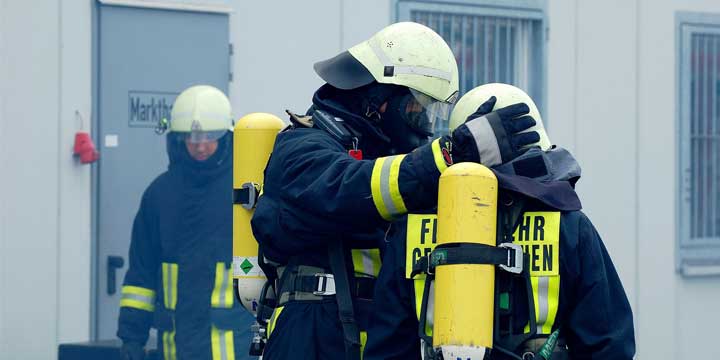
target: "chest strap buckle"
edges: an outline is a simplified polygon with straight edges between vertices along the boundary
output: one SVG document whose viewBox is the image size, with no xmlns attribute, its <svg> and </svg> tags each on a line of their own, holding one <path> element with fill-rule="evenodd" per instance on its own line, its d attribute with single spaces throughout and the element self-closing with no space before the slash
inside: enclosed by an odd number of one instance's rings
<svg viewBox="0 0 720 360">
<path fill-rule="evenodd" d="M 336 294 L 336 290 L 334 276 L 333 274 L 321 273 L 317 273 L 313 275 L 317 278 L 317 287 L 313 294 L 319 296 L 327 296 Z"/>
<path fill-rule="evenodd" d="M 507 262 L 504 264 L 497 264 L 500 268 L 506 271 L 514 274 L 518 274 L 522 273 L 523 267 L 523 251 L 521 246 L 513 243 L 508 242 L 506 243 L 501 243 L 498 247 L 502 248 L 506 248 L 510 250 L 507 254 Z"/>
</svg>

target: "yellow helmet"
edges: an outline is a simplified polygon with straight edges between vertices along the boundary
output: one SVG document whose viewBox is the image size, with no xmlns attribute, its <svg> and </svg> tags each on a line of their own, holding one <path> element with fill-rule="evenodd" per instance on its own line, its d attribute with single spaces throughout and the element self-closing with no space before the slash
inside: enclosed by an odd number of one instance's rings
<svg viewBox="0 0 720 360">
<path fill-rule="evenodd" d="M 384 84 L 393 84 L 407 87 L 437 101 L 454 104 L 458 93 L 458 69 L 454 54 L 444 40 L 430 28 L 414 22 L 399 22 L 386 27 L 367 40 L 330 59 L 314 64 L 314 69 L 322 79 L 334 87 L 346 90 L 353 89 L 369 84 L 373 81 Z"/>
<path fill-rule="evenodd" d="M 465 122 L 467 118 L 477 110 L 476 109 L 494 95 L 497 99 L 493 111 L 518 103 L 525 103 L 530 110 L 528 115 L 532 116 L 536 122 L 535 126 L 529 128 L 523 132 L 537 131 L 541 139 L 536 143 L 529 146 L 539 146 L 544 152 L 551 148 L 552 144 L 545 130 L 540 114 L 536 105 L 532 99 L 522 90 L 512 85 L 500 83 L 491 83 L 476 87 L 462 96 L 455 106 L 450 117 L 449 126 L 450 132 Z"/>
<path fill-rule="evenodd" d="M 223 92 L 213 86 L 205 85 L 197 85 L 184 90 L 175 100 L 171 113 L 170 132 L 187 133 L 189 139 L 194 142 L 205 140 L 215 140 L 223 136 L 227 131 L 232 129 L 232 118 L 230 102 Z"/>
</svg>

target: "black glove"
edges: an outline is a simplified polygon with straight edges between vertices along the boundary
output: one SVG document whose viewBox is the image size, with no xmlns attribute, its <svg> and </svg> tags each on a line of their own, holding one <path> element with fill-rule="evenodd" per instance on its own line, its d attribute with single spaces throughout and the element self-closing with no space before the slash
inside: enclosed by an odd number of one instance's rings
<svg viewBox="0 0 720 360">
<path fill-rule="evenodd" d="M 142 344 L 135 342 L 123 342 L 121 349 L 121 355 L 120 360 L 145 360 L 145 352 Z"/>
<path fill-rule="evenodd" d="M 452 143 L 452 157 L 454 163 L 467 161 L 481 163 L 486 166 L 490 167 L 510 161 L 521 154 L 526 146 L 538 142 L 540 138 L 538 133 L 534 131 L 523 133 L 519 133 L 537 124 L 529 114 L 529 107 L 523 103 L 511 105 L 492 112 L 497 97 L 493 96 L 484 103 L 472 114 L 467 118 L 465 123 L 456 128 L 450 136 Z"/>
</svg>

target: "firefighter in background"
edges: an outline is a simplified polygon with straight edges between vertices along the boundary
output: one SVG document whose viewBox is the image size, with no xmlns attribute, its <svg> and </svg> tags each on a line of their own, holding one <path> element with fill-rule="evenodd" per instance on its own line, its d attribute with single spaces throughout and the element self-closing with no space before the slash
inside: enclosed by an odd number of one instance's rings
<svg viewBox="0 0 720 360">
<path fill-rule="evenodd" d="M 551 146 L 543 129 L 537 128 L 542 140 L 534 147 L 508 163 L 492 168 L 499 182 L 498 211 L 498 243 L 512 242 L 521 246 L 528 260 L 523 274 L 514 274 L 498 268 L 495 272 L 495 317 L 492 359 L 549 359 L 548 354 L 552 354 L 552 359 L 632 359 L 635 352 L 633 317 L 624 289 L 603 242 L 587 216 L 580 211 L 581 207 L 573 186 L 580 176 L 580 168 L 568 151 Z M 431 358 L 432 348 L 421 344 L 421 336 L 426 344 L 432 335 L 432 320 L 426 321 L 419 330 L 426 274 L 414 274 L 413 261 L 430 252 L 436 245 L 437 218 L 433 207 L 424 212 L 418 211 L 393 224 L 388 233 L 386 250 L 375 293 L 376 309 L 373 313 L 364 359 L 420 359 L 424 350 L 426 359 Z M 506 84 L 487 84 L 474 89 L 463 96 L 454 109 L 450 127 L 484 118 L 496 104 L 504 106 L 521 100 L 530 106 L 530 114 L 541 124 L 541 120 L 533 101 L 521 90 Z M 433 296 L 429 296 L 425 317 L 431 320 Z"/>
<path fill-rule="evenodd" d="M 134 220 L 129 257 L 129 268 L 125 276 L 121 297 L 118 335 L 123 341 L 122 351 L 124 359 L 135 360 L 144 358 L 144 347 L 151 326 L 158 329 L 158 347 L 163 359 L 207 359 L 218 360 L 243 359 L 247 358 L 252 318 L 235 300 L 232 290 L 232 146 L 232 119 L 230 103 L 225 95 L 214 87 L 201 85 L 188 88 L 179 95 L 173 105 L 167 138 L 169 161 L 168 170 L 156 178 L 143 194 L 139 210 Z"/>
<path fill-rule="evenodd" d="M 380 267 L 380 249 L 389 223 L 407 212 L 435 206 L 439 174 L 447 167 L 450 156 L 466 161 L 481 162 L 489 166 L 508 159 L 513 150 L 539 140 L 537 132 L 519 133 L 535 124 L 524 105 L 501 109 L 494 113 L 496 132 L 486 122 L 463 125 L 451 135 L 430 141 L 435 118 L 447 119 L 450 104 L 454 102 L 458 89 L 457 64 L 450 48 L 438 34 L 423 25 L 407 22 L 388 26 L 366 41 L 328 60 L 315 64 L 315 70 L 326 83 L 313 96 L 313 105 L 305 116 L 291 115 L 292 127 L 279 134 L 266 169 L 264 187 L 252 220 L 253 233 L 266 260 L 276 265 L 278 305 L 268 323 L 269 338 L 262 359 L 359 359 L 369 315 L 375 279 Z"/>
</svg>

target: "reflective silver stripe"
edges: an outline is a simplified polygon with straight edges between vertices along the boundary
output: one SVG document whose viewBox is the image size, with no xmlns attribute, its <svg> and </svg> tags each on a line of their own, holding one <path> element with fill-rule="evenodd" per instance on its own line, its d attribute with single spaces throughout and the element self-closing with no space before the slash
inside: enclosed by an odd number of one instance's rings
<svg viewBox="0 0 720 360">
<path fill-rule="evenodd" d="M 374 264 L 371 252 L 371 251 L 372 250 L 366 249 L 362 251 L 362 263 L 363 271 L 368 275 L 372 275 L 370 276 L 376 275 L 374 267 Z"/>
<path fill-rule="evenodd" d="M 150 305 L 154 305 L 153 303 L 154 299 L 151 297 L 140 295 L 135 294 L 123 293 L 121 296 L 121 300 L 125 300 L 125 299 L 129 300 L 133 300 L 145 303 Z"/>
<path fill-rule="evenodd" d="M 450 73 L 441 70 L 423 67 L 415 66 L 394 66 L 394 74 L 412 74 L 425 76 L 438 78 L 451 82 L 451 77 Z"/>
<path fill-rule="evenodd" d="M 228 288 L 228 272 L 227 270 L 223 268 L 222 273 L 222 280 L 220 288 L 220 292 L 219 296 L 218 305 L 220 307 L 226 307 L 225 301 L 227 288 Z"/>
<path fill-rule="evenodd" d="M 451 82 L 452 80 L 452 73 L 437 69 L 417 66 L 397 66 L 385 53 L 380 47 L 377 41 L 370 40 L 369 43 L 371 48 L 380 62 L 385 66 L 393 66 L 395 74 L 413 74 L 439 78 Z"/>
<path fill-rule="evenodd" d="M 226 331 L 224 330 L 218 330 L 219 338 L 219 343 L 220 359 L 223 360 L 227 360 L 228 355 L 227 357 L 226 341 L 225 337 Z"/>
<path fill-rule="evenodd" d="M 547 321 L 548 313 L 549 313 L 548 308 L 549 279 L 547 276 L 542 276 L 538 278 L 537 300 L 538 302 L 538 313 L 536 317 L 537 321 L 536 325 L 538 334 L 543 334 L 542 330 L 543 324 Z"/>
<path fill-rule="evenodd" d="M 392 199 L 390 192 L 390 168 L 393 161 L 397 156 L 392 156 L 385 159 L 382 166 L 380 176 L 380 190 L 383 201 L 388 212 L 392 217 L 396 216 L 400 213 L 396 207 Z"/>
<path fill-rule="evenodd" d="M 488 120 L 484 117 L 471 120 L 465 124 L 473 136 L 482 164 L 486 166 L 493 166 L 502 163 L 500 149 L 494 132 Z"/>
<path fill-rule="evenodd" d="M 369 44 L 376 56 L 384 66 L 393 66 L 394 64 L 392 61 L 385 53 L 380 47 L 377 41 L 369 40 Z"/>
</svg>

